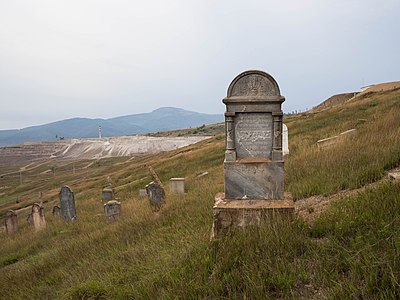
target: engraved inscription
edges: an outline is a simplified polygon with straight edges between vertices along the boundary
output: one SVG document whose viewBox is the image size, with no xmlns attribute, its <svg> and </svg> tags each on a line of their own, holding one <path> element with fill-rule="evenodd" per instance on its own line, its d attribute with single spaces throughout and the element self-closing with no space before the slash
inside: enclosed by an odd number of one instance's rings
<svg viewBox="0 0 400 300">
<path fill-rule="evenodd" d="M 235 119 L 235 140 L 237 156 L 238 158 L 259 157 L 271 157 L 272 147 L 272 114 L 268 113 L 239 113 Z"/>
<path fill-rule="evenodd" d="M 258 74 L 253 74 L 251 75 L 245 76 L 237 81 L 235 85 L 234 85 L 232 89 L 231 96 L 252 96 L 256 97 L 265 96 L 275 96 L 279 94 L 274 84 L 267 78 Z"/>
</svg>

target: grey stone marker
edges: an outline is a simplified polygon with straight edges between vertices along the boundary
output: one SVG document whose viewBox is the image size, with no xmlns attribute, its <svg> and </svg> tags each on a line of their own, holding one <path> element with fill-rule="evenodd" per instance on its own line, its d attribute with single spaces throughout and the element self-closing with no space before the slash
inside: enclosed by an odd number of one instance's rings
<svg viewBox="0 0 400 300">
<path fill-rule="evenodd" d="M 147 196 L 147 192 L 146 189 L 139 189 L 139 197 L 146 197 Z"/>
<path fill-rule="evenodd" d="M 161 209 L 162 205 L 165 204 L 165 192 L 162 186 L 154 182 L 152 182 L 146 186 L 146 189 L 148 197 L 150 204 L 152 207 L 153 211 L 157 211 Z"/>
<path fill-rule="evenodd" d="M 32 217 L 33 225 L 36 231 L 38 231 L 46 227 L 46 224 L 44 212 L 44 207 L 41 205 L 37 203 L 34 203 L 32 206 Z"/>
<path fill-rule="evenodd" d="M 285 99 L 280 93 L 278 85 L 272 76 L 262 71 L 246 71 L 237 76 L 230 84 L 227 95 L 222 101 L 226 106 L 225 118 L 226 138 L 226 147 L 224 165 L 224 193 L 217 194 L 214 209 L 214 218 L 212 238 L 216 238 L 222 233 L 234 227 L 245 227 L 251 224 L 259 225 L 262 221 L 269 218 L 277 212 L 292 215 L 294 211 L 294 206 L 290 196 L 284 194 L 284 167 L 282 146 L 283 116 L 281 106 Z"/>
<path fill-rule="evenodd" d="M 26 219 L 29 225 L 32 226 L 33 226 L 33 220 L 32 213 L 30 213 L 28 214 Z"/>
<path fill-rule="evenodd" d="M 170 192 L 173 194 L 185 194 L 185 178 L 171 178 L 169 182 L 169 184 Z"/>
<path fill-rule="evenodd" d="M 59 193 L 61 212 L 61 216 L 64 221 L 75 221 L 76 219 L 76 212 L 74 194 L 72 190 L 67 186 L 63 186 L 60 191 Z"/>
<path fill-rule="evenodd" d="M 18 230 L 18 225 L 17 214 L 12 210 L 8 210 L 5 215 L 5 223 L 6 233 L 8 234 L 12 234 L 17 232 Z"/>
<path fill-rule="evenodd" d="M 119 219 L 121 212 L 121 203 L 115 200 L 111 200 L 104 204 L 104 210 L 107 222 L 113 222 Z"/>
<path fill-rule="evenodd" d="M 104 188 L 102 191 L 102 200 L 105 201 L 109 201 L 113 199 L 114 198 L 113 191 L 112 189 L 108 188 Z"/>
<path fill-rule="evenodd" d="M 59 217 L 60 215 L 61 210 L 59 206 L 57 205 L 53 207 L 52 212 L 53 216 L 55 217 Z"/>
</svg>

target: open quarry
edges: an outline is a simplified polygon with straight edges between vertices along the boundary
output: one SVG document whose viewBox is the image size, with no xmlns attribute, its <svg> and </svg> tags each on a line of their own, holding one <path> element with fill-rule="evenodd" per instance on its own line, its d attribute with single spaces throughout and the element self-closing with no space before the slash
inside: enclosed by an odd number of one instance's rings
<svg viewBox="0 0 400 300">
<path fill-rule="evenodd" d="M 48 159 L 96 159 L 109 157 L 132 156 L 142 154 L 152 154 L 177 149 L 210 138 L 206 136 L 184 137 L 159 137 L 137 136 L 120 136 L 122 137 L 99 138 L 77 139 L 72 139 L 49 142 L 27 143 L 20 145 L 0 148 L 0 165 L 9 165 L 41 160 Z"/>
</svg>

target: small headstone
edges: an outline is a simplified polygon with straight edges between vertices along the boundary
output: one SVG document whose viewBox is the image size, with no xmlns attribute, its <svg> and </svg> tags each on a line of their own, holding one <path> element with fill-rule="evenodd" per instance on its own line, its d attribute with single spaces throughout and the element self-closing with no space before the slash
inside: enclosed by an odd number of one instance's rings
<svg viewBox="0 0 400 300">
<path fill-rule="evenodd" d="M 44 207 L 37 203 L 34 203 L 32 206 L 32 214 L 31 212 L 34 227 L 36 231 L 40 230 L 46 227 L 45 215 L 44 214 Z"/>
<path fill-rule="evenodd" d="M 289 154 L 288 139 L 288 129 L 286 125 L 287 124 L 282 124 L 283 129 L 282 136 L 282 148 L 283 156 Z"/>
<path fill-rule="evenodd" d="M 12 234 L 17 232 L 18 230 L 18 225 L 17 214 L 12 210 L 8 210 L 5 215 L 5 223 L 6 233 L 8 234 Z"/>
<path fill-rule="evenodd" d="M 153 211 L 157 211 L 161 209 L 162 205 L 165 204 L 165 192 L 163 188 L 158 184 L 154 182 L 152 182 L 146 186 L 146 189 L 148 197 L 150 204 L 152 207 Z"/>
<path fill-rule="evenodd" d="M 33 220 L 32 213 L 30 213 L 28 214 L 26 219 L 29 225 L 32 226 L 33 226 Z"/>
<path fill-rule="evenodd" d="M 147 192 L 146 189 L 139 189 L 139 197 L 146 197 L 147 196 Z"/>
<path fill-rule="evenodd" d="M 171 178 L 169 183 L 170 191 L 173 194 L 185 194 L 185 178 Z"/>
<path fill-rule="evenodd" d="M 59 206 L 58 207 L 57 205 L 53 207 L 52 212 L 53 216 L 55 217 L 59 217 L 60 215 L 61 210 Z"/>
<path fill-rule="evenodd" d="M 102 200 L 104 201 L 108 201 L 113 200 L 114 196 L 113 194 L 113 190 L 109 188 L 104 188 L 102 191 Z"/>
<path fill-rule="evenodd" d="M 72 190 L 67 186 L 63 186 L 60 191 L 59 193 L 61 212 L 62 219 L 66 221 L 75 221 L 76 219 L 76 212 L 74 194 Z"/>
<path fill-rule="evenodd" d="M 120 216 L 121 212 L 121 203 L 115 200 L 111 200 L 104 204 L 104 210 L 107 221 L 108 222 L 113 222 L 117 220 Z"/>
</svg>

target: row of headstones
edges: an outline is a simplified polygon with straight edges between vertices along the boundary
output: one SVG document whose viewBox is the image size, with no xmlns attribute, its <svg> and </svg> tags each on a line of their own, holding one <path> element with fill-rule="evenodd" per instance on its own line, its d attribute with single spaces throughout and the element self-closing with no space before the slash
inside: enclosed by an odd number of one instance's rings
<svg viewBox="0 0 400 300">
<path fill-rule="evenodd" d="M 185 194 L 185 178 L 171 178 L 169 182 L 169 189 L 171 193 L 172 194 L 177 195 L 181 195 Z M 149 196 L 147 189 L 147 188 L 149 185 L 144 189 L 140 189 L 139 192 L 139 197 L 144 197 Z"/>
<path fill-rule="evenodd" d="M 63 186 L 59 192 L 60 206 L 57 205 L 53 207 L 52 212 L 53 216 L 57 217 L 61 216 L 64 221 L 76 221 L 76 213 L 74 193 L 68 186 Z M 38 203 L 34 203 L 32 206 L 31 213 L 28 215 L 27 220 L 28 224 L 34 227 L 36 231 L 40 230 L 46 227 L 46 223 L 44 211 L 44 207 Z M 119 218 L 121 210 L 121 203 L 115 200 L 111 200 L 104 204 L 104 209 L 107 222 L 108 221 L 113 221 Z M 5 228 L 8 235 L 18 231 L 18 220 L 16 212 L 12 210 L 6 211 L 5 220 Z M 104 190 L 103 195 L 104 197 Z"/>
<path fill-rule="evenodd" d="M 76 213 L 74 193 L 68 186 L 63 186 L 59 192 L 60 206 L 57 205 L 53 207 L 52 212 L 53 216 L 57 217 L 61 216 L 64 221 L 76 221 Z M 110 188 L 105 188 L 102 192 L 102 200 L 106 202 L 104 205 L 104 211 L 107 222 L 112 222 L 118 220 L 121 214 L 121 203 L 114 198 L 114 191 Z M 165 205 L 165 192 L 162 186 L 153 182 L 146 186 L 146 189 L 142 189 L 138 192 L 140 196 L 148 196 L 150 204 L 155 211 L 159 210 L 164 203 Z M 27 218 L 28 223 L 34 227 L 36 231 L 37 231 L 46 227 L 46 222 L 44 212 L 44 207 L 37 203 L 33 203 L 31 211 Z M 18 229 L 18 225 L 17 214 L 12 209 L 6 212 L 5 224 L 6 232 L 9 234 L 15 233 Z M 185 178 L 170 178 L 170 190 L 172 194 L 185 194 Z"/>
</svg>

